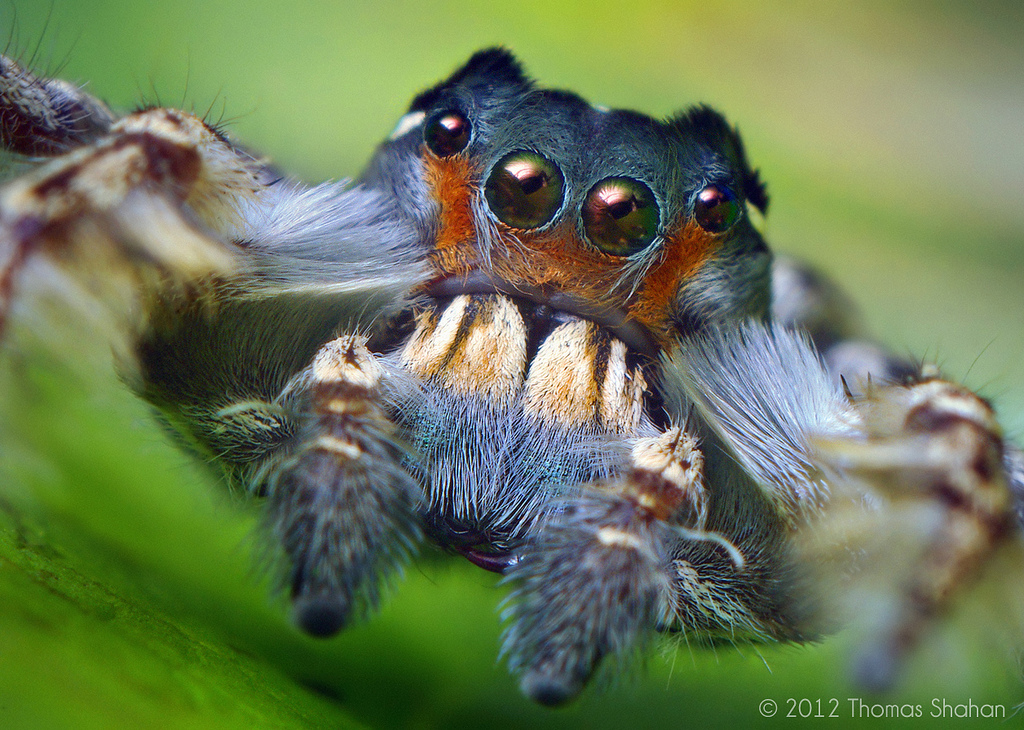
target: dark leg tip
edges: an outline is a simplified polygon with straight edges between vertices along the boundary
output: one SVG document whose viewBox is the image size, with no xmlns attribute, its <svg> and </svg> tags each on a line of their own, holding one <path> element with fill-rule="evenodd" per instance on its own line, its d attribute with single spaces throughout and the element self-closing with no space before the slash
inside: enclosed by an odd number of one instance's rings
<svg viewBox="0 0 1024 730">
<path fill-rule="evenodd" d="M 563 705 L 575 698 L 584 687 L 581 681 L 564 677 L 556 677 L 537 670 L 531 670 L 523 676 L 520 682 L 520 690 L 533 701 L 548 707 L 555 707 Z"/>
<path fill-rule="evenodd" d="M 297 626 L 310 635 L 320 638 L 328 638 L 338 633 L 345 625 L 349 617 L 347 605 L 337 597 L 318 595 L 320 596 L 301 596 L 295 599 L 293 606 L 293 619 Z"/>
<path fill-rule="evenodd" d="M 877 644 L 872 644 L 865 648 L 862 648 L 854 658 L 852 665 L 852 673 L 858 686 L 869 692 L 880 693 L 890 690 L 896 682 L 900 666 L 897 650 L 892 646 Z"/>
</svg>

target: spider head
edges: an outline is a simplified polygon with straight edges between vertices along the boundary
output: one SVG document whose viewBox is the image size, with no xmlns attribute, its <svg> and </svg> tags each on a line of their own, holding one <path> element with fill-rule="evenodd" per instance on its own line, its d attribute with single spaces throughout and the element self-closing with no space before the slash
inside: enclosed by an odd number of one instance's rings
<svg viewBox="0 0 1024 730">
<path fill-rule="evenodd" d="M 435 276 L 424 291 L 437 294 L 496 291 L 524 297 L 619 327 L 624 338 L 651 352 L 716 320 L 763 315 L 768 305 L 770 253 L 748 217 L 748 204 L 764 212 L 768 197 L 746 159 L 739 136 L 716 111 L 700 106 L 662 122 L 637 112 L 593 106 L 575 94 L 535 87 L 508 51 L 495 49 L 478 52 L 447 80 L 418 96 L 369 166 L 364 182 L 391 192 L 419 227 Z"/>
</svg>

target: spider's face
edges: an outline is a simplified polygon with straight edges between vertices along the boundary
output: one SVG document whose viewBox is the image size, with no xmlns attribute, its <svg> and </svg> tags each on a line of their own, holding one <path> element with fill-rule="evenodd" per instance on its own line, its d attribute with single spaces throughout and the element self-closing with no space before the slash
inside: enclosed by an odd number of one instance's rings
<svg viewBox="0 0 1024 730">
<path fill-rule="evenodd" d="M 419 96 L 371 164 L 365 182 L 392 191 L 425 233 L 434 276 L 424 289 L 435 295 L 500 291 L 600 321 L 636 347 L 650 352 L 715 320 L 764 314 L 768 301 L 769 252 L 747 216 L 747 203 L 763 211 L 768 201 L 755 173 L 747 165 L 740 140 L 719 114 L 701 107 L 662 122 L 634 112 L 595 107 L 573 93 L 535 88 L 506 51 L 479 52 L 448 80 Z"/>
</svg>

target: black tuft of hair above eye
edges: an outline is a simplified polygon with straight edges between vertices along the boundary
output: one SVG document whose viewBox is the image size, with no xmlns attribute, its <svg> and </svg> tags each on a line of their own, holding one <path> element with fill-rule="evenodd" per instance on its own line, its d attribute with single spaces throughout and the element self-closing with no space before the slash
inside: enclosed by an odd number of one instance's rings
<svg viewBox="0 0 1024 730">
<path fill-rule="evenodd" d="M 758 209 L 762 214 L 766 213 L 769 203 L 769 197 L 765 183 L 760 180 L 759 170 L 753 170 L 745 177 L 744 184 L 743 193 L 748 202 Z"/>
<path fill-rule="evenodd" d="M 727 231 L 739 220 L 741 213 L 741 204 L 731 189 L 722 185 L 711 184 L 706 186 L 699 191 L 694 201 L 694 217 L 699 226 L 710 233 L 721 233 Z"/>
<path fill-rule="evenodd" d="M 549 222 L 561 206 L 564 193 L 564 177 L 557 165 L 538 153 L 527 151 L 515 151 L 502 157 L 492 170 L 485 184 L 485 198 L 493 213 L 500 221 L 513 228 L 522 229 L 538 228 Z"/>
<path fill-rule="evenodd" d="M 660 219 L 659 209 L 654 194 L 645 183 L 626 177 L 611 177 L 600 181 L 591 188 L 583 204 L 581 213 L 584 231 L 588 241 L 605 253 L 618 256 L 628 256 L 645 248 L 653 242 L 657 236 Z"/>
<path fill-rule="evenodd" d="M 449 157 L 463 151 L 469 144 L 472 130 L 470 122 L 467 117 L 457 110 L 446 110 L 431 116 L 425 124 L 423 133 L 424 141 L 428 149 L 439 157 Z"/>
</svg>

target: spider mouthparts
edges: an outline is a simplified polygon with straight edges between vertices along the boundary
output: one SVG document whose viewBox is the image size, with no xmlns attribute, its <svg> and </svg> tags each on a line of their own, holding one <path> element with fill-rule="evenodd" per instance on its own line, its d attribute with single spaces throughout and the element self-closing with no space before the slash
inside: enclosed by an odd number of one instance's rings
<svg viewBox="0 0 1024 730">
<path fill-rule="evenodd" d="M 660 349 L 655 340 L 645 327 L 630 317 L 625 310 L 605 304 L 596 304 L 572 293 L 549 288 L 505 281 L 480 270 L 474 270 L 463 276 L 450 276 L 434 282 L 424 292 L 430 296 L 442 298 L 466 294 L 492 294 L 496 293 L 545 305 L 591 321 L 608 330 L 631 349 L 655 360 Z"/>
</svg>

